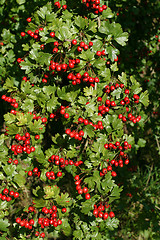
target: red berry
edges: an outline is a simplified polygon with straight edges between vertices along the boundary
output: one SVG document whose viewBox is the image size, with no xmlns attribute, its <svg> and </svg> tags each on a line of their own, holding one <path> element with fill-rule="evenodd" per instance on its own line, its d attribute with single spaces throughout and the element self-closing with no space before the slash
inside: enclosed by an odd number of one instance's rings
<svg viewBox="0 0 160 240">
<path fill-rule="evenodd" d="M 21 221 L 22 220 L 18 217 L 17 219 L 16 217 L 16 223 L 20 223 Z"/>
<path fill-rule="evenodd" d="M 109 215 L 111 218 L 115 217 L 115 216 L 114 212 L 110 212 Z"/>
<path fill-rule="evenodd" d="M 31 22 L 32 19 L 30 17 L 26 19 L 28 21 L 26 22 Z"/>
<path fill-rule="evenodd" d="M 76 45 L 77 44 L 77 40 L 75 39 L 73 39 L 72 42 L 73 45 Z"/>
<path fill-rule="evenodd" d="M 85 196 L 86 201 L 87 200 L 91 198 L 90 194 L 88 192 Z"/>
<path fill-rule="evenodd" d="M 32 176 L 33 172 L 32 174 L 32 171 L 28 171 L 28 176 Z"/>
<path fill-rule="evenodd" d="M 67 113 L 65 113 L 64 116 L 67 120 L 69 118 L 69 114 Z"/>
<path fill-rule="evenodd" d="M 53 32 L 51 32 L 50 35 L 51 37 L 55 37 L 55 33 Z"/>
<path fill-rule="evenodd" d="M 21 32 L 21 36 L 24 37 L 25 36 L 25 32 Z"/>
<path fill-rule="evenodd" d="M 45 237 L 45 233 L 41 233 L 40 235 L 43 239 Z"/>
<path fill-rule="evenodd" d="M 18 192 L 14 192 L 14 198 L 18 198 L 19 197 L 19 193 Z"/>
<path fill-rule="evenodd" d="M 62 212 L 64 213 L 68 210 L 66 208 L 62 208 Z"/>
<path fill-rule="evenodd" d="M 35 135 L 35 139 L 37 140 L 41 137 L 39 135 Z"/>
</svg>

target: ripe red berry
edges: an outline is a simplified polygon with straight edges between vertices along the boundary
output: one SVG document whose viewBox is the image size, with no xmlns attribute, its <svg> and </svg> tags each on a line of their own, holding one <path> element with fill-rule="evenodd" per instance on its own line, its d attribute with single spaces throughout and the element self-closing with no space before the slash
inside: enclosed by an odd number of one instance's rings
<svg viewBox="0 0 160 240">
<path fill-rule="evenodd" d="M 77 40 L 75 39 L 73 39 L 72 42 L 73 45 L 76 45 L 77 44 Z"/>
<path fill-rule="evenodd" d="M 22 220 L 18 217 L 17 219 L 16 217 L 16 223 L 20 223 L 21 221 Z"/>
<path fill-rule="evenodd" d="M 108 213 L 105 212 L 103 216 L 103 218 L 105 221 L 108 217 L 109 216 Z"/>
<path fill-rule="evenodd" d="M 64 213 L 68 210 L 66 208 L 62 208 L 62 212 Z"/>
<path fill-rule="evenodd" d="M 32 176 L 33 172 L 32 174 L 32 171 L 28 171 L 28 176 Z"/>
<path fill-rule="evenodd" d="M 101 56 L 101 51 L 97 51 L 96 54 L 97 56 Z"/>
<path fill-rule="evenodd" d="M 39 135 L 35 135 L 35 139 L 37 140 L 41 138 L 40 137 Z"/>
<path fill-rule="evenodd" d="M 28 21 L 26 22 L 31 22 L 32 19 L 30 17 L 26 19 Z"/>
<path fill-rule="evenodd" d="M 118 176 L 117 175 L 115 171 L 112 171 L 111 175 L 114 177 Z"/>
<path fill-rule="evenodd" d="M 24 37 L 25 36 L 25 32 L 21 32 L 21 36 Z"/>
<path fill-rule="evenodd" d="M 87 193 L 88 192 L 88 188 L 86 187 L 83 188 L 83 193 Z"/>
<path fill-rule="evenodd" d="M 55 33 L 53 32 L 51 32 L 50 35 L 51 37 L 55 37 Z"/>
<path fill-rule="evenodd" d="M 69 114 L 67 113 L 65 113 L 64 116 L 67 120 L 69 118 Z"/>
<path fill-rule="evenodd" d="M 18 192 L 14 192 L 14 198 L 18 198 L 19 197 L 19 193 Z"/>
<path fill-rule="evenodd" d="M 111 218 L 115 217 L 115 216 L 114 212 L 110 212 L 109 215 Z"/>
<path fill-rule="evenodd" d="M 43 239 L 45 237 L 45 233 L 41 233 L 40 235 Z"/>
<path fill-rule="evenodd" d="M 85 196 L 86 201 L 87 200 L 91 198 L 90 194 L 88 192 Z"/>
</svg>

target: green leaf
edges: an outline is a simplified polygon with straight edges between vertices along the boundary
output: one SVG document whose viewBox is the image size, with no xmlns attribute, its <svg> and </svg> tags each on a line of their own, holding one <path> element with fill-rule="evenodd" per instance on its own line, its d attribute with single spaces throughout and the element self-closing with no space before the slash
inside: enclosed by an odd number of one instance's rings
<svg viewBox="0 0 160 240">
<path fill-rule="evenodd" d="M 95 89 L 91 86 L 89 87 L 85 87 L 84 90 L 84 95 L 87 96 L 94 96 L 96 94 L 96 90 L 93 90 Z"/>
<path fill-rule="evenodd" d="M 112 11 L 108 6 L 106 10 L 102 12 L 102 16 L 105 18 L 113 18 L 114 16 L 113 12 Z"/>
<path fill-rule="evenodd" d="M 44 7 L 40 8 L 41 9 L 37 11 L 37 14 L 43 19 L 45 19 L 46 14 L 49 14 L 50 13 L 45 5 Z"/>
<path fill-rule="evenodd" d="M 33 112 L 34 108 L 34 105 L 33 100 L 29 99 L 26 99 L 22 105 L 22 109 L 25 111 L 29 112 Z"/>
<path fill-rule="evenodd" d="M 55 93 L 56 89 L 56 86 L 44 86 L 43 88 L 43 92 L 48 95 L 50 96 L 50 95 Z"/>
<path fill-rule="evenodd" d="M 19 127 L 14 124 L 11 124 L 7 126 L 8 132 L 6 132 L 10 135 L 14 135 L 20 133 L 20 127 Z"/>
<path fill-rule="evenodd" d="M 45 200 L 42 198 L 33 198 L 33 202 L 35 207 L 38 208 L 42 208 L 42 207 L 46 206 L 46 200 Z"/>
<path fill-rule="evenodd" d="M 58 186 L 54 185 L 56 186 L 46 186 L 44 187 L 44 191 L 46 195 L 44 197 L 45 199 L 56 198 L 60 195 L 59 194 L 60 190 Z"/>
<path fill-rule="evenodd" d="M 82 18 L 83 17 L 79 16 L 75 18 L 75 24 L 82 29 L 84 29 L 86 25 L 86 21 L 87 23 L 86 19 Z"/>
<path fill-rule="evenodd" d="M 82 230 L 78 229 L 80 230 L 76 230 L 73 232 L 73 236 L 76 237 L 72 239 L 78 239 L 83 240 L 84 239 L 84 235 Z"/>
<path fill-rule="evenodd" d="M 44 64 L 48 66 L 49 66 L 51 58 L 52 55 L 48 53 L 46 53 L 40 52 L 39 54 L 39 58 L 37 60 L 40 64 L 44 65 Z"/>
<path fill-rule="evenodd" d="M 118 75 L 118 79 L 125 85 L 127 85 L 127 77 L 126 73 L 122 72 L 122 75 Z"/>
<path fill-rule="evenodd" d="M 5 178 L 5 177 L 1 171 L 0 173 L 0 180 L 4 180 Z"/>
<path fill-rule="evenodd" d="M 139 147 L 145 147 L 146 143 L 146 140 L 141 138 L 139 138 L 138 143 L 137 143 Z"/>
<path fill-rule="evenodd" d="M 7 227 L 10 226 L 10 222 L 9 224 L 8 219 L 0 219 L 0 230 L 3 231 L 8 231 Z"/>
<path fill-rule="evenodd" d="M 99 30 L 100 33 L 105 33 L 103 34 L 109 35 L 110 33 L 110 25 L 109 21 L 102 21 L 100 26 L 98 30 Z"/>
<path fill-rule="evenodd" d="M 101 76 L 106 80 L 110 80 L 111 76 L 111 73 L 109 68 L 106 68 L 102 71 L 100 71 Z"/>
<path fill-rule="evenodd" d="M 16 166 L 14 165 L 7 165 L 2 167 L 4 168 L 3 169 L 6 175 L 12 177 L 17 174 L 16 170 Z"/>
<path fill-rule="evenodd" d="M 61 206 L 70 206 L 72 203 L 71 198 L 70 198 L 68 193 L 61 193 L 60 197 L 59 194 L 56 199 L 57 204 Z"/>
<path fill-rule="evenodd" d="M 114 228 L 118 228 L 119 222 L 119 220 L 115 218 L 111 219 L 112 218 L 108 218 L 105 222 L 106 229 L 107 228 L 110 230 L 114 230 Z"/>
<path fill-rule="evenodd" d="M 11 91 L 17 90 L 17 89 L 14 85 L 14 80 L 12 79 L 7 78 L 4 85 L 3 86 L 4 89 Z"/>
<path fill-rule="evenodd" d="M 16 2 L 20 5 L 24 4 L 26 1 L 27 0 L 16 0 Z"/>
<path fill-rule="evenodd" d="M 114 72 L 118 71 L 117 62 L 115 62 L 115 63 L 110 66 L 112 67 L 110 67 L 113 72 Z"/>
<path fill-rule="evenodd" d="M 120 192 L 122 191 L 122 187 L 119 188 L 119 186 L 115 185 L 114 188 L 113 188 L 111 193 L 109 197 L 109 203 L 108 201 L 109 204 L 115 200 L 115 199 L 119 199 L 120 197 Z"/>
<path fill-rule="evenodd" d="M 11 114 L 12 113 L 8 113 L 4 115 L 5 122 L 7 122 L 7 124 L 10 124 L 14 122 L 16 118 L 15 115 Z"/>
<path fill-rule="evenodd" d="M 36 134 L 40 132 L 44 132 L 44 125 L 43 125 L 41 120 L 39 118 L 38 122 L 36 119 L 34 122 L 29 123 L 28 128 L 29 126 L 30 131 Z"/>
<path fill-rule="evenodd" d="M 119 55 L 119 50 L 111 46 L 108 46 L 107 50 L 108 52 L 108 56 L 113 62 L 114 60 L 115 58 L 116 60 L 118 53 Z"/>
<path fill-rule="evenodd" d="M 140 99 L 139 100 L 144 106 L 148 106 L 149 104 L 149 99 L 148 92 L 146 89 L 146 91 L 141 93 L 140 95 Z"/>
<path fill-rule="evenodd" d="M 84 138 L 87 138 L 88 135 L 90 138 L 94 137 L 94 127 L 90 125 L 88 125 L 83 128 L 84 134 Z"/>
<path fill-rule="evenodd" d="M 89 200 L 85 200 L 87 201 L 81 203 L 82 207 L 81 208 L 81 212 L 85 214 L 88 214 L 93 208 L 94 203 L 91 198 Z"/>
<path fill-rule="evenodd" d="M 92 33 L 96 33 L 97 29 L 97 23 L 93 21 L 92 22 L 89 18 L 89 21 L 88 30 L 94 32 Z"/>
<path fill-rule="evenodd" d="M 59 32 L 61 36 L 61 40 L 63 40 L 70 39 L 70 38 L 72 35 L 70 30 L 68 26 L 64 25 L 66 26 L 62 26 L 59 30 Z"/>
<path fill-rule="evenodd" d="M 80 58 L 85 60 L 90 61 L 94 59 L 94 55 L 96 55 L 88 49 L 87 51 L 83 51 L 80 56 Z"/>
<path fill-rule="evenodd" d="M 31 72 L 33 65 L 26 57 L 25 61 L 21 62 L 20 65 L 22 70 L 25 70 L 26 75 L 27 74 Z"/>
<path fill-rule="evenodd" d="M 18 187 L 23 187 L 25 185 L 26 181 L 26 179 L 24 178 L 25 177 L 20 174 L 16 174 L 14 177 L 14 182 L 18 184 L 20 186 Z"/>
<path fill-rule="evenodd" d="M 112 118 L 112 123 L 113 129 L 119 129 L 123 128 L 123 124 L 121 120 L 119 119 L 117 115 L 113 115 Z"/>
<path fill-rule="evenodd" d="M 101 49 L 101 48 L 103 44 L 103 42 L 101 40 L 97 39 L 91 41 L 93 42 L 92 50 L 95 52 Z"/>
<path fill-rule="evenodd" d="M 114 38 L 118 44 L 119 43 L 121 46 L 125 46 L 127 41 L 128 41 L 128 33 L 127 32 L 123 32 L 121 35 Z"/>
<path fill-rule="evenodd" d="M 65 236 L 69 237 L 71 235 L 72 231 L 70 224 L 68 223 L 68 219 L 64 218 L 62 220 L 62 225 L 61 226 L 62 232 L 63 232 Z"/>
</svg>

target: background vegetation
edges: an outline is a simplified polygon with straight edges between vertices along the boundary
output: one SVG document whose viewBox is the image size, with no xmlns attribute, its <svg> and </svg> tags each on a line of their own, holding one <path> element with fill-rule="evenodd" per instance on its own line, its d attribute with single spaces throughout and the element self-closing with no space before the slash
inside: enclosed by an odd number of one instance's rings
<svg viewBox="0 0 160 240">
<path fill-rule="evenodd" d="M 160 2 L 155 0 L 113 0 L 111 1 L 106 1 L 107 5 L 113 10 L 115 21 L 120 23 L 124 32 L 129 32 L 129 40 L 125 46 L 119 48 L 120 52 L 118 63 L 119 69 L 117 73 L 125 72 L 129 75 L 133 75 L 137 81 L 141 84 L 143 91 L 148 90 L 149 96 L 149 106 L 143 109 L 143 119 L 145 119 L 145 124 L 141 124 L 129 127 L 128 128 L 129 133 L 134 132 L 133 136 L 135 143 L 130 154 L 130 164 L 125 168 L 120 169 L 119 175 L 117 181 L 120 185 L 124 185 L 120 200 L 116 200 L 116 204 L 114 204 L 113 210 L 120 222 L 119 227 L 113 231 L 109 231 L 106 239 L 134 239 L 143 240 L 152 239 L 159 239 L 160 233 L 160 109 L 159 107 L 160 99 L 160 19 L 159 15 L 160 9 Z M 23 76 L 23 73 L 17 65 L 17 58 L 22 56 L 22 52 L 23 40 L 20 34 L 26 28 L 26 19 L 31 16 L 37 10 L 48 2 L 44 0 L 34 0 L 30 1 L 20 0 L 0 0 L 0 59 L 0 66 L 1 96 L 7 92 L 3 86 L 7 78 L 12 79 L 17 87 Z M 1 116 L 0 121 L 1 132 L 4 133 L 5 127 L 3 115 L 8 112 L 8 104 L 0 99 Z M 4 209 L 2 203 L 0 208 Z"/>
</svg>

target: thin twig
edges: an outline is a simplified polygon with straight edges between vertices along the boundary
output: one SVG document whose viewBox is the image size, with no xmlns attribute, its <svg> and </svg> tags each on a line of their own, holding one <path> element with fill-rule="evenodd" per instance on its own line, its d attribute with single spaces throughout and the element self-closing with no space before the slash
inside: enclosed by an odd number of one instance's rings
<svg viewBox="0 0 160 240">
<path fill-rule="evenodd" d="M 158 148 L 160 154 L 160 147 L 159 143 L 158 138 L 156 135 L 155 137 Z"/>
<path fill-rule="evenodd" d="M 144 188 L 144 192 L 145 191 L 150 180 L 152 169 L 153 171 L 153 163 L 152 163 L 149 173 L 149 175 L 146 183 L 146 187 Z"/>
</svg>

